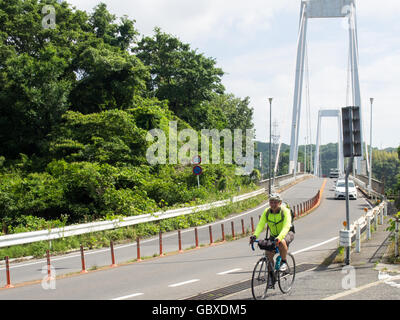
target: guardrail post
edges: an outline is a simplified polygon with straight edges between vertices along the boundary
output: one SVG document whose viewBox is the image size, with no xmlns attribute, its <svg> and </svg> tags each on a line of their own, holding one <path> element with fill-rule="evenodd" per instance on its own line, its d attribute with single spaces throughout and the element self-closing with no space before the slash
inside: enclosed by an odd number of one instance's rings
<svg viewBox="0 0 400 320">
<path fill-rule="evenodd" d="M 375 210 L 373 210 L 373 214 L 374 220 L 375 231 L 377 231 L 378 223 L 378 216 Z"/>
<path fill-rule="evenodd" d="M 80 273 L 88 273 L 88 271 L 86 269 L 85 265 L 84 250 L 83 245 L 80 245 L 81 261 L 82 265 L 82 269 Z"/>
<path fill-rule="evenodd" d="M 371 238 L 371 217 L 369 216 L 367 216 L 367 240 L 370 240 Z"/>
<path fill-rule="evenodd" d="M 10 277 L 10 273 L 9 262 L 9 258 L 7 255 L 5 258 L 6 267 L 6 271 L 7 285 L 6 284 L 5 288 L 11 288 L 15 287 L 11 284 Z"/>
<path fill-rule="evenodd" d="M 245 220 L 241 219 L 242 233 L 243 236 L 245 234 L 244 221 Z"/>
<path fill-rule="evenodd" d="M 183 252 L 182 247 L 181 234 L 181 230 L 178 230 L 178 244 L 179 252 L 181 253 Z"/>
<path fill-rule="evenodd" d="M 138 262 L 141 261 L 141 257 L 140 246 L 140 239 L 138 236 L 136 240 L 137 244 L 137 260 Z"/>
<path fill-rule="evenodd" d="M 117 267 L 117 263 L 116 265 L 115 260 L 114 247 L 112 239 L 110 242 L 110 249 L 111 253 L 112 263 L 111 267 Z"/>
<path fill-rule="evenodd" d="M 356 252 L 359 253 L 360 253 L 361 249 L 361 234 L 360 236 L 361 230 L 360 225 L 357 221 L 356 228 Z"/>
<path fill-rule="evenodd" d="M 384 221 L 384 213 L 382 208 L 379 209 L 381 218 L 381 223 L 379 224 L 383 225 Z"/>
<path fill-rule="evenodd" d="M 251 221 L 252 235 L 254 232 L 254 224 L 253 217 L 251 217 Z"/>
<path fill-rule="evenodd" d="M 222 222 L 221 226 L 222 238 L 222 242 L 226 241 L 225 240 L 224 225 Z"/>
<path fill-rule="evenodd" d="M 232 236 L 233 240 L 235 238 L 234 227 L 234 222 L 232 220 L 231 224 Z"/>
<path fill-rule="evenodd" d="M 198 236 L 198 232 L 197 227 L 194 229 L 195 233 L 195 240 L 196 248 L 200 247 L 199 246 Z"/>
<path fill-rule="evenodd" d="M 211 246 L 213 243 L 212 228 L 211 224 L 209 227 L 210 244 Z"/>
</svg>

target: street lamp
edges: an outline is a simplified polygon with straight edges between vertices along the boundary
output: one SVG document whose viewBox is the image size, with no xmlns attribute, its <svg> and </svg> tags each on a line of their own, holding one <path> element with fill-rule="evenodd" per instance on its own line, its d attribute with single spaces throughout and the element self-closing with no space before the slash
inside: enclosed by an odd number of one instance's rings
<svg viewBox="0 0 400 320">
<path fill-rule="evenodd" d="M 370 151 L 369 168 L 369 187 L 368 185 L 369 192 L 371 192 L 372 186 L 371 182 L 372 176 L 372 107 L 374 99 L 375 98 L 370 98 L 371 107 L 370 118 Z"/>
<path fill-rule="evenodd" d="M 271 97 L 269 98 L 270 108 L 270 122 L 269 126 L 270 130 L 269 147 L 269 196 L 271 193 L 271 159 L 272 155 L 271 142 L 272 144 L 271 137 L 271 132 L 272 124 L 271 126 L 272 110 L 272 102 L 273 98 Z"/>
</svg>

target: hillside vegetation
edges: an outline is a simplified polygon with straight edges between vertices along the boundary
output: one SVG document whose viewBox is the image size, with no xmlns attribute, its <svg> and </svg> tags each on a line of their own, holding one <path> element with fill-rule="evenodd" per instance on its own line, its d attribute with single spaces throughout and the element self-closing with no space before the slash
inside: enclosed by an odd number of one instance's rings
<svg viewBox="0 0 400 320">
<path fill-rule="evenodd" d="M 74 9 L 66 2 L 30 0 L 0 0 L 0 215 L 3 233 L 32 230 L 54 226 L 124 216 L 135 215 L 227 197 L 240 190 L 253 189 L 255 185 L 250 177 L 235 175 L 235 164 L 204 165 L 199 188 L 190 164 L 149 164 L 146 158 L 146 151 L 152 143 L 145 136 L 150 129 L 162 129 L 168 138 L 168 123 L 175 120 L 178 129 L 252 129 L 252 111 L 248 97 L 240 98 L 226 92 L 222 84 L 223 70 L 217 66 L 215 59 L 207 57 L 176 37 L 156 28 L 151 36 L 141 35 L 135 27 L 135 21 L 125 16 L 118 18 L 109 12 L 105 4 L 99 4 L 90 13 Z M 56 13 L 56 28 L 44 28 L 42 9 L 45 4 L 54 6 Z"/>
</svg>

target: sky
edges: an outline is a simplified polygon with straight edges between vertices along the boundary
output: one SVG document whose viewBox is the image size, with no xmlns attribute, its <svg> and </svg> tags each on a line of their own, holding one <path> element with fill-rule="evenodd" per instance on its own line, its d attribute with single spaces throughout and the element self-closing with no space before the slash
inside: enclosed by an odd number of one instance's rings
<svg viewBox="0 0 400 320">
<path fill-rule="evenodd" d="M 268 98 L 272 96 L 272 122 L 277 121 L 282 143 L 290 144 L 294 88 L 300 8 L 301 0 L 200 0 L 102 0 L 111 12 L 118 17 L 125 15 L 136 21 L 135 26 L 142 36 L 151 36 L 155 27 L 160 27 L 163 32 L 174 35 L 207 57 L 214 58 L 225 74 L 221 80 L 227 92 L 241 98 L 250 97 L 250 105 L 254 110 L 253 120 L 258 141 L 269 142 L 270 108 Z M 372 109 L 372 146 L 380 148 L 396 147 L 400 145 L 400 53 L 400 0 L 375 1 L 371 0 L 357 0 L 357 22 L 359 46 L 359 68 L 364 134 L 366 141 L 370 145 L 370 97 L 374 98 Z M 331 19 L 309 19 L 307 36 L 309 81 L 304 83 L 304 89 L 300 125 L 299 145 L 309 141 L 315 144 L 319 109 L 339 109 L 346 106 L 348 67 L 348 32 L 345 18 Z M 336 118 L 322 118 L 321 144 L 338 141 L 338 127 Z M 66 0 L 78 9 L 90 12 L 101 1 L 97 0 Z M 309 92 L 309 109 L 306 102 L 306 88 Z"/>
</svg>

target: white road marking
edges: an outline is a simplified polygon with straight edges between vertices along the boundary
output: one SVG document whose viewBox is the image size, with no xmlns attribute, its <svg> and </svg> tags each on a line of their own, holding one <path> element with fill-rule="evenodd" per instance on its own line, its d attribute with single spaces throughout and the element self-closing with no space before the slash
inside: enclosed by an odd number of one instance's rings
<svg viewBox="0 0 400 320">
<path fill-rule="evenodd" d="M 241 268 L 237 268 L 235 269 L 234 269 L 218 273 L 216 274 L 220 275 L 223 275 L 234 272 L 242 270 Z"/>
<path fill-rule="evenodd" d="M 367 284 L 363 286 L 349 290 L 321 299 L 324 300 L 335 300 L 343 297 L 349 295 L 353 294 L 372 287 L 378 285 L 382 283 L 386 283 L 388 281 L 384 279 L 371 283 Z M 400 279 L 400 276 L 395 276 L 390 279 L 395 280 Z"/>
<path fill-rule="evenodd" d="M 340 237 L 335 237 L 330 239 L 315 245 L 302 249 L 292 253 L 293 255 L 301 253 L 315 248 L 321 246 L 325 244 L 333 241 L 338 239 Z"/>
<path fill-rule="evenodd" d="M 194 279 L 190 280 L 174 284 L 168 285 L 168 287 L 176 287 L 188 284 L 195 282 L 200 281 L 200 279 Z"/>
<path fill-rule="evenodd" d="M 145 294 L 143 293 L 136 293 L 134 294 L 129 295 L 116 298 L 115 298 L 111 300 L 122 300 L 131 298 Z"/>
</svg>

